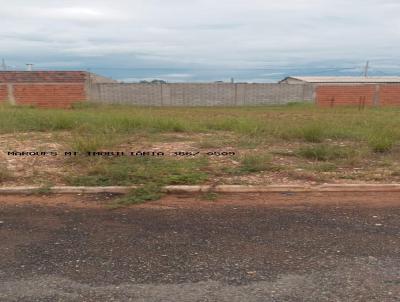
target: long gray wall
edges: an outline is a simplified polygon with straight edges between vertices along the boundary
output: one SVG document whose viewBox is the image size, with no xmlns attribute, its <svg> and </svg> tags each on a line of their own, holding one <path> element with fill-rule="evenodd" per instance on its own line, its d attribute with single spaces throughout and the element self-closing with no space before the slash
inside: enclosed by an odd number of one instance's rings
<svg viewBox="0 0 400 302">
<path fill-rule="evenodd" d="M 228 106 L 263 105 L 284 104 L 297 101 L 313 101 L 314 88 L 311 85 L 267 84 L 199 83 L 179 83 L 157 84 L 137 84 L 115 83 L 90 84 L 89 93 L 89 100 L 94 102 L 103 103 L 160 106 Z"/>
</svg>

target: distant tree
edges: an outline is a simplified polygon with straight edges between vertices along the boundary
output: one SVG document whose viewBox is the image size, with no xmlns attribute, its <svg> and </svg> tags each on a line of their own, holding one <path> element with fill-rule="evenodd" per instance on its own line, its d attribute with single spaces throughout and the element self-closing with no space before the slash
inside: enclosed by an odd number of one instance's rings
<svg viewBox="0 0 400 302">
<path fill-rule="evenodd" d="M 167 82 L 165 80 L 155 79 L 150 81 L 144 80 L 142 80 L 138 83 L 149 84 L 166 84 Z"/>
<path fill-rule="evenodd" d="M 150 82 L 153 84 L 164 84 L 168 83 L 164 80 L 155 79 Z"/>
</svg>

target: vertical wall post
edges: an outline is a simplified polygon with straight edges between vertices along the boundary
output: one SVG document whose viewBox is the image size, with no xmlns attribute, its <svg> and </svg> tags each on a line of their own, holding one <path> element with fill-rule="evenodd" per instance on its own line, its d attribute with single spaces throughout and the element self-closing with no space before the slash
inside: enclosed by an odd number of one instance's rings
<svg viewBox="0 0 400 302">
<path fill-rule="evenodd" d="M 374 95 L 373 104 L 375 106 L 379 106 L 380 104 L 380 85 L 378 84 L 379 85 L 375 85 L 375 91 Z"/>
<path fill-rule="evenodd" d="M 234 98 L 234 105 L 237 106 L 238 98 L 238 90 L 237 83 L 235 83 L 234 86 L 235 91 Z"/>
<path fill-rule="evenodd" d="M 312 86 L 312 100 L 314 104 L 318 105 L 318 91 L 317 93 L 318 86 L 315 84 L 311 84 Z"/>
<path fill-rule="evenodd" d="M 12 105 L 16 105 L 16 102 L 14 94 L 13 86 L 14 85 L 9 83 L 7 84 L 7 88 L 8 98 L 7 96 L 8 102 Z"/>
<path fill-rule="evenodd" d="M 159 105 L 164 106 L 163 93 L 163 85 L 164 84 L 160 83 L 160 94 L 161 100 L 160 98 L 161 104 Z"/>
<path fill-rule="evenodd" d="M 165 84 L 161 84 L 161 94 L 162 106 L 170 106 L 171 104 L 171 85 L 173 84 L 167 83 Z"/>
<path fill-rule="evenodd" d="M 92 88 L 92 80 L 91 73 L 90 71 L 86 71 L 85 76 L 85 89 L 86 99 L 83 101 L 91 101 L 93 93 Z"/>
</svg>

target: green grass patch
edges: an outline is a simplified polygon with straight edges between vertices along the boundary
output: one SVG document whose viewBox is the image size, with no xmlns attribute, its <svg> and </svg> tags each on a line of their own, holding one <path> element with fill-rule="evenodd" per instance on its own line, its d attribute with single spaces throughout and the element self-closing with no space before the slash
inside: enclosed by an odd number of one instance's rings
<svg viewBox="0 0 400 302">
<path fill-rule="evenodd" d="M 72 150 L 79 152 L 86 152 L 97 151 L 104 146 L 106 142 L 107 144 L 107 140 L 104 140 L 105 137 L 101 135 L 76 135 L 72 137 L 71 146 Z"/>
<path fill-rule="evenodd" d="M 208 201 L 216 201 L 218 199 L 219 195 L 218 193 L 214 192 L 205 192 L 200 195 L 200 199 Z"/>
<path fill-rule="evenodd" d="M 241 163 L 238 167 L 232 168 L 225 168 L 223 171 L 226 173 L 234 175 L 242 175 L 261 172 L 266 171 L 271 171 L 275 172 L 279 171 L 283 168 L 273 163 L 272 158 L 269 154 L 246 154 L 236 159 Z"/>
<path fill-rule="evenodd" d="M 49 182 L 48 182 L 44 184 L 34 192 L 34 194 L 41 195 L 47 195 L 51 193 L 51 188 L 53 185 L 53 183 Z"/>
<path fill-rule="evenodd" d="M 307 142 L 315 143 L 319 143 L 323 141 L 326 135 L 324 131 L 323 125 L 319 124 L 314 124 L 305 127 L 301 129 L 302 138 Z"/>
<path fill-rule="evenodd" d="M 390 152 L 393 148 L 395 144 L 395 140 L 392 136 L 388 135 L 384 135 L 384 133 L 380 134 L 382 135 L 375 135 L 371 136 L 368 140 L 368 144 L 374 153 L 386 153 Z"/>
<path fill-rule="evenodd" d="M 72 109 L 78 110 L 89 109 L 98 108 L 102 105 L 101 104 L 90 102 L 85 101 L 83 102 L 77 102 L 73 104 L 72 105 Z"/>
<path fill-rule="evenodd" d="M 101 159 L 97 160 L 90 164 L 86 175 L 72 176 L 67 177 L 68 184 L 82 186 L 104 186 L 119 185 L 123 186 L 128 185 L 155 183 L 162 185 L 185 185 L 198 184 L 204 182 L 208 177 L 206 170 L 208 164 L 205 158 L 193 159 L 182 159 L 178 160 L 163 158 L 137 157 L 119 157 L 121 158 Z"/>
<path fill-rule="evenodd" d="M 124 136 L 120 135 L 116 133 L 108 132 L 104 133 L 100 132 L 84 132 L 86 131 L 78 132 L 77 131 L 72 134 L 71 140 L 69 144 L 71 148 L 71 150 L 79 152 L 83 152 L 98 151 L 103 148 L 112 147 L 112 146 L 122 142 Z"/>
<path fill-rule="evenodd" d="M 143 186 L 134 190 L 133 190 L 124 196 L 117 199 L 116 202 L 116 206 L 120 206 L 140 204 L 146 202 L 158 200 L 164 195 L 162 191 L 162 186 L 158 183 L 148 183 Z"/>
<path fill-rule="evenodd" d="M 66 177 L 67 181 L 70 185 L 81 186 L 107 186 L 118 185 L 122 186 L 137 185 L 142 186 L 116 201 L 121 205 L 135 204 L 158 199 L 162 196 L 161 187 L 168 185 L 192 185 L 204 183 L 208 178 L 207 167 L 208 163 L 205 158 L 193 159 L 175 159 L 140 157 L 119 157 L 121 158 L 103 159 L 94 160 L 84 175 L 71 175 Z"/>
<path fill-rule="evenodd" d="M 79 131 L 84 128 L 86 134 L 99 133 L 114 133 L 118 135 L 123 135 L 141 132 L 150 133 L 165 133 L 172 132 L 201 133 L 213 131 L 227 131 L 242 137 L 255 137 L 261 140 L 254 140 L 255 144 L 266 139 L 303 140 L 309 142 L 321 142 L 326 139 L 346 139 L 360 142 L 368 140 L 372 133 L 380 132 L 380 129 L 391 129 L 391 135 L 394 140 L 400 139 L 400 108 L 370 108 L 360 111 L 355 108 L 318 108 L 309 104 L 286 106 L 230 107 L 209 108 L 203 107 L 188 108 L 170 107 L 141 107 L 114 105 L 104 105 L 76 104 L 72 110 L 44 109 L 22 107 L 0 106 L 0 133 L 39 131 Z"/>
<path fill-rule="evenodd" d="M 350 158 L 354 156 L 354 152 L 350 149 L 342 147 L 326 145 L 322 144 L 304 147 L 303 147 L 298 150 L 296 154 L 300 157 L 310 160 L 319 161 L 324 161 L 341 159 Z"/>
</svg>

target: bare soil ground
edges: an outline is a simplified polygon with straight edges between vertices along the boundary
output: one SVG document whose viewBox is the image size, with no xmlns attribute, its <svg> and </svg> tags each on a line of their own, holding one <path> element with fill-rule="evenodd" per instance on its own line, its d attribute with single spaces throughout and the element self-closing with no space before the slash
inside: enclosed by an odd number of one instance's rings
<svg viewBox="0 0 400 302">
<path fill-rule="evenodd" d="M 347 162 L 319 162 L 298 157 L 293 154 L 301 147 L 308 146 L 303 142 L 293 142 L 276 141 L 251 147 L 251 142 L 244 142 L 248 147 L 241 146 L 235 141 L 235 137 L 228 133 L 220 133 L 216 136 L 211 133 L 207 134 L 182 134 L 170 133 L 153 136 L 133 136 L 127 139 L 122 143 L 103 151 L 163 151 L 171 158 L 174 151 L 200 151 L 204 153 L 211 151 L 233 151 L 239 156 L 251 154 L 257 155 L 268 153 L 271 157 L 271 161 L 278 169 L 233 175 L 223 172 L 223 169 L 236 168 L 240 165 L 239 158 L 230 156 L 208 156 L 210 179 L 207 183 L 264 185 L 273 184 L 302 184 L 343 183 L 400 183 L 400 162 L 396 152 L 391 154 L 370 156 L 366 158 L 360 157 L 354 158 Z M 56 151 L 62 154 L 66 151 L 71 151 L 69 132 L 48 133 L 28 132 L 26 133 L 0 135 L 0 164 L 4 165 L 9 177 L 0 178 L 0 186 L 27 185 L 63 185 L 67 184 L 65 176 L 86 173 L 81 161 L 75 161 L 62 156 L 13 156 L 7 155 L 7 151 Z M 332 142 L 340 147 L 356 149 L 360 147 L 352 142 Z M 226 141 L 219 147 L 213 146 L 218 135 L 219 143 Z"/>
<path fill-rule="evenodd" d="M 41 301 L 267 301 L 400 301 L 400 194 L 352 193 L 276 194 L 255 194 L 221 195 L 216 201 L 208 201 L 183 195 L 168 196 L 159 201 L 116 210 L 108 208 L 114 197 L 108 195 L 0 196 L 0 301 Z"/>
</svg>

